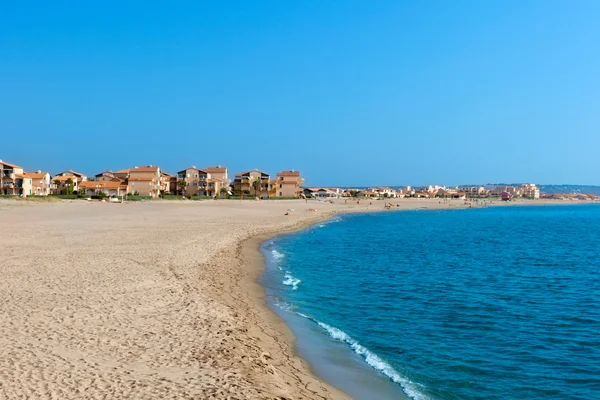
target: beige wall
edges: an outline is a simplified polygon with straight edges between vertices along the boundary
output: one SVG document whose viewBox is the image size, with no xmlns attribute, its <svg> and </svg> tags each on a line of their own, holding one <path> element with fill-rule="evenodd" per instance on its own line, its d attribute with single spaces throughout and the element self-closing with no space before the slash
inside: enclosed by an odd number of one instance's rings
<svg viewBox="0 0 600 400">
<path fill-rule="evenodd" d="M 39 179 L 32 178 L 32 191 L 33 195 L 41 195 L 45 196 L 49 194 L 50 194 L 50 175 L 46 174 L 44 178 L 41 179 L 37 178 Z"/>
<path fill-rule="evenodd" d="M 157 197 L 157 183 L 153 181 L 134 181 L 130 180 L 128 186 L 128 192 L 131 194 L 138 192 L 140 196 L 148 196 Z"/>
</svg>

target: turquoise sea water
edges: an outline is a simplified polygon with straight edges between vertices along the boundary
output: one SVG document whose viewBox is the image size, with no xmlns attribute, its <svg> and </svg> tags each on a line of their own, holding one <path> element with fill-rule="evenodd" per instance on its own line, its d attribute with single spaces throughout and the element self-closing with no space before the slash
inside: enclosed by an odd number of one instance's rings
<svg viewBox="0 0 600 400">
<path fill-rule="evenodd" d="M 298 337 L 298 347 L 322 346 L 322 350 L 302 353 L 319 373 L 336 370 L 341 353 L 353 369 L 359 361 L 374 379 L 382 379 L 416 399 L 600 399 L 600 205 L 583 206 L 506 207 L 445 211 L 413 211 L 341 216 L 301 232 L 280 236 L 262 245 L 269 265 L 261 280 L 267 291 L 268 300 L 291 325 Z M 357 398 L 402 398 L 389 390 L 378 394 L 379 383 L 350 394 Z M 346 368 L 324 378 L 346 391 L 345 381 L 357 382 L 344 376 Z M 328 359 L 319 359 L 319 354 L 326 354 L 328 346 L 344 349 Z"/>
</svg>

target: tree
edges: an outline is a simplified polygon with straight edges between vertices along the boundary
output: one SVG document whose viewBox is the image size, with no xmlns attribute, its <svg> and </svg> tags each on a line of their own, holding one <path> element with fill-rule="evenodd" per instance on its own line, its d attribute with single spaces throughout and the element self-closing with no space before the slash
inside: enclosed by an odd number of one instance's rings
<svg viewBox="0 0 600 400">
<path fill-rule="evenodd" d="M 226 196 L 228 194 L 228 190 L 227 187 L 221 187 L 220 191 L 220 195 L 222 196 Z"/>
<path fill-rule="evenodd" d="M 357 197 L 359 193 L 359 191 L 357 190 L 350 190 L 350 192 L 349 192 L 351 197 Z"/>
<path fill-rule="evenodd" d="M 261 186 L 261 182 L 260 178 L 257 178 L 256 180 L 252 182 L 252 187 L 254 188 L 255 196 L 255 197 L 259 197 Z"/>
<path fill-rule="evenodd" d="M 185 189 L 187 185 L 186 181 L 183 179 L 182 179 L 177 182 L 177 192 L 178 190 L 179 194 L 184 195 L 185 193 Z"/>
<path fill-rule="evenodd" d="M 67 193 L 68 195 L 72 195 L 74 190 L 73 180 L 70 178 L 68 178 L 65 182 L 67 186 Z"/>
</svg>

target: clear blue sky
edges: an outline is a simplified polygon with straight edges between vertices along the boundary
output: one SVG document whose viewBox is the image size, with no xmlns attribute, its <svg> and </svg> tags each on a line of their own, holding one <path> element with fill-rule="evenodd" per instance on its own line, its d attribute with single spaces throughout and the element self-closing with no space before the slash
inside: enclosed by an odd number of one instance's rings
<svg viewBox="0 0 600 400">
<path fill-rule="evenodd" d="M 282 169 L 301 169 L 309 185 L 450 184 L 530 181 L 540 183 L 600 184 L 600 1 L 505 1 L 273 1 L 155 2 L 97 1 L 3 1 L 0 13 L 0 158 L 33 169 L 43 169 L 53 173 L 70 168 L 89 173 L 153 163 L 172 173 L 187 166 L 228 165 L 230 173 L 255 168 L 273 173 Z"/>
</svg>

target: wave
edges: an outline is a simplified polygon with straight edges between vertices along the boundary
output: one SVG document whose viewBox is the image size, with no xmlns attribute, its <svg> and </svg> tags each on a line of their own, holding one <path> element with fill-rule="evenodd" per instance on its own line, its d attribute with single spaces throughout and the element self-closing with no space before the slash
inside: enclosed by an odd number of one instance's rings
<svg viewBox="0 0 600 400">
<path fill-rule="evenodd" d="M 404 377 L 391 366 L 374 353 L 369 350 L 343 331 L 317 320 L 314 318 L 295 310 L 295 307 L 291 304 L 273 297 L 273 304 L 284 311 L 290 312 L 314 322 L 328 333 L 331 338 L 348 344 L 353 351 L 363 357 L 367 364 L 387 377 L 394 382 L 400 385 L 405 393 L 411 398 L 415 400 L 430 400 L 426 396 L 421 393 L 418 388 L 419 384 L 415 383 Z"/>
<path fill-rule="evenodd" d="M 299 313 L 295 312 L 295 307 L 291 304 L 279 299 L 276 297 L 272 297 L 273 306 L 274 305 L 284 311 L 286 311 L 292 313 L 296 313 L 300 315 L 304 315 Z"/>
<path fill-rule="evenodd" d="M 427 400 L 427 397 L 418 391 L 416 384 L 406 378 L 403 377 L 391 366 L 374 353 L 369 350 L 343 331 L 319 321 L 314 320 L 321 328 L 325 329 L 332 338 L 346 343 L 358 354 L 364 358 L 367 363 L 373 368 L 377 370 L 389 378 L 394 382 L 400 384 L 407 395 L 413 399 L 418 400 Z"/>
<path fill-rule="evenodd" d="M 290 272 L 286 272 L 284 276 L 284 281 L 282 282 L 284 285 L 291 286 L 293 290 L 297 290 L 298 286 L 302 281 L 299 279 L 292 276 Z"/>
</svg>

